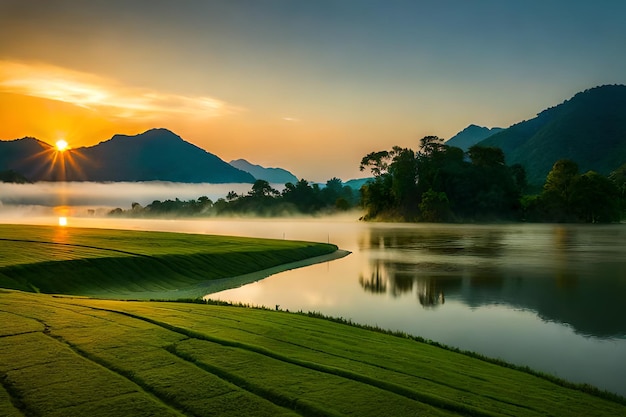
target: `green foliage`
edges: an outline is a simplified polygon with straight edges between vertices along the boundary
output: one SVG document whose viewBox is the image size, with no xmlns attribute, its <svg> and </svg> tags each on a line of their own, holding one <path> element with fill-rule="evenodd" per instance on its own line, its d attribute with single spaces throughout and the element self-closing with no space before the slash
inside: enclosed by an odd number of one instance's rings
<svg viewBox="0 0 626 417">
<path fill-rule="evenodd" d="M 505 157 L 503 152 L 500 148 L 492 147 L 486 147 L 475 145 L 470 147 L 468 151 L 469 157 L 473 165 L 480 167 L 494 167 L 505 164 Z"/>
<path fill-rule="evenodd" d="M 417 204 L 417 186 L 416 182 L 417 176 L 417 163 L 414 151 L 406 148 L 394 147 L 391 153 L 392 157 L 392 162 L 389 168 L 389 173 L 392 179 L 391 190 L 395 203 L 402 214 L 406 216 L 413 212 Z"/>
<path fill-rule="evenodd" d="M 527 197 L 523 202 L 525 218 L 530 221 L 565 222 L 594 223 L 607 223 L 619 221 L 621 216 L 620 195 L 620 190 L 615 182 L 593 171 L 580 175 L 577 164 L 570 160 L 563 159 L 556 162 L 547 177 L 541 194 L 534 197 Z"/>
<path fill-rule="evenodd" d="M 626 213 L 626 164 L 612 173 L 609 179 L 593 171 L 580 175 L 577 163 L 566 159 L 557 161 L 547 176 L 542 192 L 536 197 L 522 195 L 528 188 L 526 173 L 522 165 L 518 164 L 507 167 L 502 149 L 474 145 L 467 151 L 468 161 L 460 149 L 445 145 L 441 139 L 434 136 L 427 136 L 420 141 L 421 145 L 419 152 L 396 147 L 391 150 L 370 153 L 361 161 L 361 170 L 369 166 L 375 179 L 361 188 L 361 197 L 367 220 L 393 220 L 438 222 L 449 221 L 523 220 L 530 221 L 602 223 L 619 221 Z"/>
<path fill-rule="evenodd" d="M 599 397 L 566 384 L 455 352 L 402 335 L 393 335 L 346 325 L 344 320 L 322 320 L 310 315 L 216 305 L 98 300 L 4 291 L 0 296 L 0 407 L 16 415 L 46 415 L 133 416 L 166 415 L 222 416 L 355 415 L 365 416 L 390 415 L 566 416 L 573 415 L 615 416 L 625 413 L 624 399 L 614 396 Z"/>
<path fill-rule="evenodd" d="M 619 204 L 622 218 L 626 218 L 626 162 L 617 169 L 610 174 L 608 178 L 616 187 L 619 198 Z"/>
<path fill-rule="evenodd" d="M 570 200 L 575 216 L 579 221 L 587 223 L 608 223 L 620 220 L 619 192 L 617 187 L 607 178 L 593 171 L 590 171 L 577 177 L 572 186 L 572 193 Z"/>
<path fill-rule="evenodd" d="M 465 161 L 462 149 L 445 145 L 442 139 L 435 136 L 426 136 L 420 142 L 420 150 L 416 153 L 412 150 L 395 147 L 390 151 L 373 152 L 362 159 L 361 168 L 370 167 L 375 180 L 362 187 L 362 201 L 366 212 L 365 219 L 389 219 L 435 221 L 467 221 L 517 218 L 520 209 L 519 198 L 525 185 L 525 174 L 522 166 L 508 168 L 504 163 L 504 155 L 500 149 L 473 146 L 468 153 L 471 162 Z"/>
<path fill-rule="evenodd" d="M 108 213 L 113 216 L 140 217 L 176 216 L 180 217 L 233 215 L 276 216 L 295 214 L 305 214 L 332 213 L 336 211 L 345 211 L 358 205 L 358 195 L 350 186 L 344 186 L 339 178 L 331 178 L 323 188 L 316 184 L 312 184 L 303 178 L 294 184 L 287 183 L 282 193 L 275 189 L 265 180 L 256 180 L 247 194 L 240 195 L 233 191 L 228 192 L 225 199 L 221 198 L 214 203 L 206 197 L 201 197 L 197 200 L 182 201 L 178 199 L 162 201 L 155 200 L 144 208 L 134 203 L 130 210 L 115 209 Z"/>
<path fill-rule="evenodd" d="M 374 180 L 362 186 L 360 190 L 362 206 L 366 211 L 364 218 L 366 220 L 376 219 L 380 216 L 384 216 L 390 212 L 394 206 L 393 196 L 391 190 L 392 177 L 388 174 L 376 175 Z"/>
<path fill-rule="evenodd" d="M 282 240 L 272 240 L 188 234 L 33 226 L 0 225 L 0 287 L 47 293 L 77 294 L 121 298 L 144 298 L 201 296 L 213 290 L 212 281 L 217 281 L 222 289 L 242 284 L 235 277 L 284 264 L 334 252 L 337 246 L 332 245 Z"/>
<path fill-rule="evenodd" d="M 449 201 L 446 194 L 443 192 L 437 192 L 430 189 L 422 195 L 422 200 L 419 206 L 421 220 L 427 222 L 444 222 L 450 220 L 451 216 Z"/>
</svg>

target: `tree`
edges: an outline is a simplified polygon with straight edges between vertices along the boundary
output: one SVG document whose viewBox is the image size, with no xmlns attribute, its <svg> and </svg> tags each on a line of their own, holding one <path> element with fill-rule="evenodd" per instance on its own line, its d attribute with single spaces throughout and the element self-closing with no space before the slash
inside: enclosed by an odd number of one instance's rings
<svg viewBox="0 0 626 417">
<path fill-rule="evenodd" d="M 366 220 L 375 218 L 393 209 L 393 199 L 391 191 L 391 176 L 385 173 L 384 175 L 376 176 L 374 180 L 362 186 L 360 190 L 362 207 L 367 211 L 364 217 Z"/>
<path fill-rule="evenodd" d="M 339 178 L 333 177 L 326 182 L 325 186 L 322 190 L 322 194 L 325 205 L 331 205 L 335 203 L 342 195 L 343 191 L 343 183 Z"/>
<path fill-rule="evenodd" d="M 431 189 L 422 195 L 422 200 L 419 206 L 421 220 L 427 222 L 439 222 L 448 221 L 451 216 L 449 201 L 446 194 L 443 192 L 437 192 Z"/>
<path fill-rule="evenodd" d="M 528 186 L 527 180 L 527 176 L 525 168 L 520 164 L 513 164 L 510 168 L 515 184 L 520 195 L 522 195 L 526 190 Z"/>
<path fill-rule="evenodd" d="M 392 161 L 389 167 L 389 172 L 391 176 L 391 189 L 395 204 L 400 210 L 405 217 L 410 217 L 417 207 L 417 186 L 416 182 L 417 176 L 417 163 L 414 151 L 407 148 L 402 148 L 395 146 L 392 151 Z"/>
<path fill-rule="evenodd" d="M 372 152 L 362 158 L 359 168 L 361 172 L 368 168 L 369 168 L 371 173 L 376 177 L 383 175 L 387 172 L 388 166 L 390 162 L 390 156 L 388 151 L 379 151 L 377 152 Z"/>
<path fill-rule="evenodd" d="M 590 223 L 606 223 L 620 220 L 619 191 L 615 184 L 605 177 L 592 170 L 582 175 L 577 176 L 571 185 L 571 191 L 570 202 L 573 212 L 579 221 Z"/>
<path fill-rule="evenodd" d="M 425 136 L 420 141 L 420 148 L 416 155 L 417 171 L 417 180 L 418 194 L 420 195 L 430 189 L 438 189 L 437 184 L 439 171 L 442 166 L 442 160 L 445 159 L 445 154 L 448 148 L 444 143 L 443 139 L 436 136 Z"/>
<path fill-rule="evenodd" d="M 554 164 L 552 170 L 548 173 L 541 196 L 542 206 L 548 221 L 554 221 L 561 222 L 574 220 L 574 215 L 571 208 L 571 198 L 572 186 L 578 174 L 578 165 L 573 161 L 566 159 L 561 159 Z"/>
<path fill-rule="evenodd" d="M 463 151 L 459 148 L 447 146 L 442 139 L 436 136 L 426 136 L 420 140 L 420 150 L 416 153 L 408 148 L 394 147 L 389 151 L 372 152 L 361 159 L 361 171 L 369 167 L 375 179 L 361 189 L 361 199 L 366 210 L 366 220 L 382 216 L 407 220 L 418 218 L 441 221 L 453 216 L 460 219 L 497 218 L 513 218 L 518 215 L 520 206 L 519 200 L 522 188 L 525 182 L 525 173 L 521 166 L 511 169 L 505 165 L 504 154 L 501 149 L 475 146 L 468 152 L 472 162 L 467 162 Z"/>
<path fill-rule="evenodd" d="M 303 213 L 310 213 L 319 210 L 323 205 L 320 189 L 317 184 L 310 185 L 308 181 L 304 179 L 300 179 L 295 185 L 291 183 L 285 184 L 285 188 L 283 191 L 282 196 L 285 202 L 294 204 L 299 211 Z"/>
<path fill-rule="evenodd" d="M 369 168 L 374 177 L 374 181 L 361 187 L 361 198 L 366 212 L 366 218 L 373 218 L 385 212 L 393 211 L 405 218 L 412 217 L 417 209 L 417 189 L 416 185 L 417 173 L 417 163 L 414 151 L 408 148 L 403 148 L 395 146 L 389 151 L 383 151 L 373 152 L 367 155 L 361 160 L 360 169 L 363 170 Z"/>
<path fill-rule="evenodd" d="M 260 179 L 257 179 L 252 186 L 251 190 L 248 194 L 250 197 L 257 198 L 275 197 L 281 194 L 270 185 L 268 181 Z"/>
<path fill-rule="evenodd" d="M 622 218 L 626 216 L 626 163 L 615 170 L 609 174 L 608 178 L 613 182 L 617 188 L 620 204 L 620 210 L 622 214 Z"/>
<path fill-rule="evenodd" d="M 468 153 L 472 163 L 473 164 L 480 167 L 488 167 L 505 166 L 505 157 L 503 152 L 500 148 L 492 147 L 486 147 L 475 145 L 469 148 Z"/>
<path fill-rule="evenodd" d="M 436 136 L 424 136 L 420 141 L 420 149 L 418 153 L 419 157 L 432 157 L 432 156 L 445 151 L 446 147 L 444 143 L 444 139 L 440 138 Z"/>
<path fill-rule="evenodd" d="M 553 193 L 558 196 L 564 201 L 568 200 L 570 193 L 572 184 L 575 178 L 578 174 L 578 165 L 573 161 L 566 159 L 561 159 L 554 164 L 552 169 L 548 174 L 543 189 L 544 192 Z"/>
</svg>

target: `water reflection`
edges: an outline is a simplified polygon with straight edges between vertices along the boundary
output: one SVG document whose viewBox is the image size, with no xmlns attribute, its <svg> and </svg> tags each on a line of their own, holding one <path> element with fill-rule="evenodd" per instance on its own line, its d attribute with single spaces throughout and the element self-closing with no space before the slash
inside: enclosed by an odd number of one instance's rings
<svg viewBox="0 0 626 417">
<path fill-rule="evenodd" d="M 362 272 L 359 277 L 359 283 L 364 290 L 376 294 L 389 294 L 393 297 L 396 298 L 406 293 L 415 293 L 420 304 L 425 307 L 432 307 L 445 303 L 445 297 L 444 288 L 454 283 L 447 279 L 442 280 L 440 276 L 425 274 L 421 270 L 428 270 L 429 266 L 423 265 L 414 265 L 406 263 L 394 262 L 378 259 L 372 259 L 368 268 L 371 272 Z M 460 279 L 458 283 L 460 286 Z"/>
<path fill-rule="evenodd" d="M 413 293 L 421 306 L 429 308 L 442 306 L 447 298 L 457 300 L 473 308 L 488 305 L 508 305 L 514 308 L 534 311 L 545 320 L 566 324 L 581 334 L 603 337 L 623 337 L 626 333 L 626 303 L 622 303 L 626 290 L 626 250 L 623 245 L 624 229 L 620 227 L 608 228 L 610 232 L 577 226 L 524 227 L 440 227 L 373 227 L 361 235 L 358 241 L 359 251 L 367 255 L 367 262 L 361 265 L 358 281 L 364 291 L 375 294 L 385 294 L 394 298 Z"/>
</svg>

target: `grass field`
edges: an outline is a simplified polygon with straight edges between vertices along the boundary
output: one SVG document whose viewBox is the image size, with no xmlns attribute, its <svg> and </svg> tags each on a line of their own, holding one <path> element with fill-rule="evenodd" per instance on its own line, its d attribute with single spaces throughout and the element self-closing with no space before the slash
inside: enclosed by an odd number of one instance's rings
<svg viewBox="0 0 626 417">
<path fill-rule="evenodd" d="M 17 225 L 0 225 L 0 287 L 36 292 L 94 296 L 112 298 L 192 298 L 239 284 L 229 278 L 334 252 L 338 248 L 333 245 L 290 241 L 173 233 Z"/>
<path fill-rule="evenodd" d="M 277 416 L 282 415 L 329 416 L 349 415 L 426 416 L 451 415 L 493 416 L 617 416 L 626 414 L 624 405 L 560 386 L 546 380 L 412 340 L 292 313 L 227 306 L 175 303 L 138 302 L 76 298 L 0 290 L 0 415 L 5 416 L 176 416 Z"/>
<path fill-rule="evenodd" d="M 626 399 L 600 394 L 563 383 L 418 341 L 306 315 L 241 307 L 186 303 L 108 300 L 58 294 L 82 294 L 112 297 L 155 294 L 192 294 L 205 279 L 228 281 L 228 277 L 335 251 L 335 246 L 296 242 L 163 233 L 46 227 L 0 226 L 0 286 L 32 292 L 0 289 L 0 416 L 343 416 L 459 416 L 611 416 L 626 415 Z"/>
</svg>

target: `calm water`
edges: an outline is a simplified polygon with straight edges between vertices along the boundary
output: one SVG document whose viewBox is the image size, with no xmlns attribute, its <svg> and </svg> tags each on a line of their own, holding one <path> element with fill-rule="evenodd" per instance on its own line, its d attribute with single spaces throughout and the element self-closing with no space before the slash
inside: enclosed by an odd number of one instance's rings
<svg viewBox="0 0 626 417">
<path fill-rule="evenodd" d="M 316 311 L 386 328 L 400 330 L 454 346 L 525 365 L 574 381 L 588 383 L 626 395 L 626 225 L 604 226 L 519 225 L 469 226 L 370 224 L 350 222 L 254 222 L 214 225 L 214 232 L 228 232 L 271 237 L 325 241 L 329 240 L 354 253 L 346 258 L 280 274 L 247 286 L 211 295 L 212 298 L 294 310 Z"/>
<path fill-rule="evenodd" d="M 222 234 L 332 242 L 353 253 L 345 258 L 278 274 L 248 286 L 209 295 L 213 298 L 291 310 L 315 311 L 385 328 L 402 331 L 544 371 L 575 382 L 583 382 L 626 395 L 626 226 L 499 225 L 489 226 L 368 224 L 347 220 L 211 220 L 195 221 L 70 219 L 70 225 Z M 43 223 L 50 220 L 34 219 L 28 222 Z"/>
</svg>

